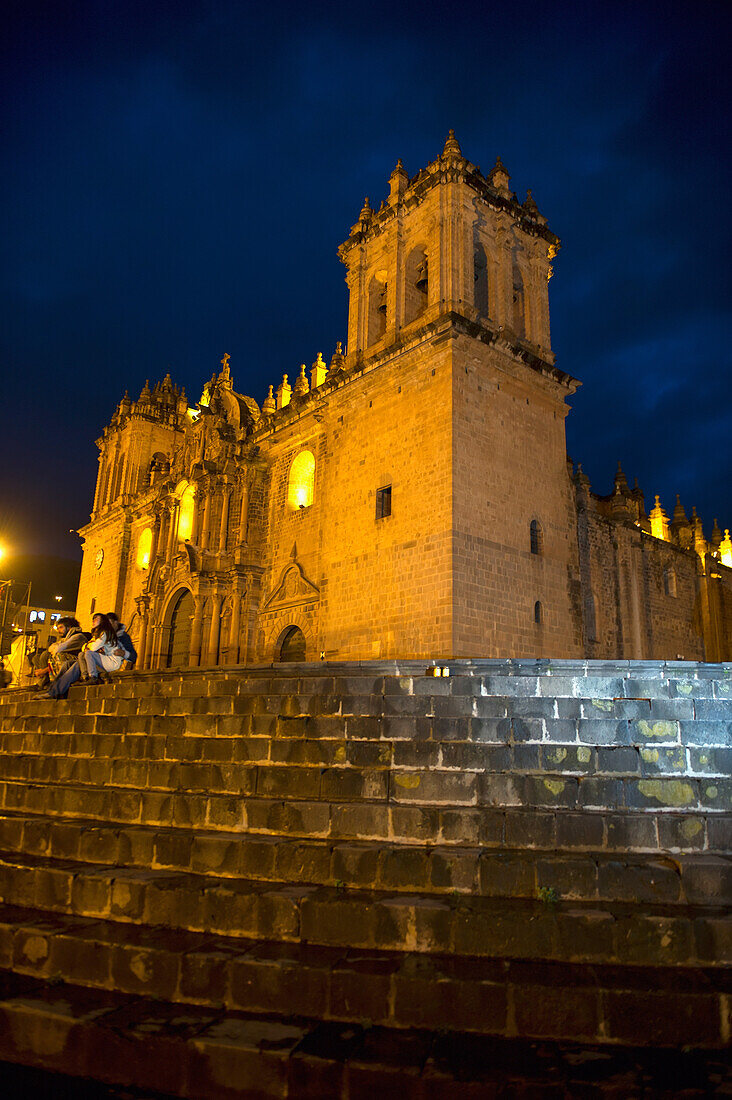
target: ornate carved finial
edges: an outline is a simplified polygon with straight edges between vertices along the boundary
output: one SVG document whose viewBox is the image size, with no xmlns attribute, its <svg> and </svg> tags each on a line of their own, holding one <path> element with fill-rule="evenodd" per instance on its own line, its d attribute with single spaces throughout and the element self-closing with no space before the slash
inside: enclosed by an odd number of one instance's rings
<svg viewBox="0 0 732 1100">
<path fill-rule="evenodd" d="M 629 491 L 629 486 L 625 475 L 622 469 L 621 461 L 619 459 L 616 472 L 614 484 L 616 492 L 624 493 Z"/>
<path fill-rule="evenodd" d="M 337 341 L 335 350 L 337 355 L 342 355 L 343 353 L 343 348 L 342 343 L 341 341 Z"/>
<path fill-rule="evenodd" d="M 523 203 L 523 207 L 531 217 L 539 214 L 539 210 L 531 192 L 530 188 L 527 192 L 527 196 L 525 202 Z"/>
<path fill-rule="evenodd" d="M 459 143 L 455 136 L 454 130 L 450 128 L 443 150 L 443 156 L 462 156 L 462 151 Z"/>
<path fill-rule="evenodd" d="M 225 353 L 220 361 L 222 366 L 222 374 L 227 377 L 230 375 L 230 370 L 229 365 L 230 355 L 229 353 Z"/>
<path fill-rule="evenodd" d="M 306 367 L 303 362 L 300 369 L 300 373 L 296 381 L 294 388 L 294 392 L 296 396 L 303 396 L 308 393 L 310 388 L 306 375 Z"/>
<path fill-rule="evenodd" d="M 275 411 L 276 407 L 276 403 L 273 391 L 273 386 L 269 385 L 268 394 L 262 405 L 262 411 L 264 415 L 269 415 Z"/>
<path fill-rule="evenodd" d="M 373 212 L 367 195 L 364 200 L 364 204 L 360 213 L 359 218 L 360 222 L 367 222 L 371 220 Z"/>
</svg>

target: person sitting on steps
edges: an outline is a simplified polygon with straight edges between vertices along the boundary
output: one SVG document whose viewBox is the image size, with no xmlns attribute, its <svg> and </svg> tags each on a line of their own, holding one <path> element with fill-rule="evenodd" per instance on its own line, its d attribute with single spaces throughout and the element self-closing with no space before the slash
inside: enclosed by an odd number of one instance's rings
<svg viewBox="0 0 732 1100">
<path fill-rule="evenodd" d="M 127 650 L 119 644 L 114 626 L 106 615 L 98 614 L 93 615 L 92 624 L 93 629 L 91 639 L 84 647 L 78 658 L 82 680 L 99 681 L 102 673 L 117 672 L 129 655 Z"/>
<path fill-rule="evenodd" d="M 123 661 L 121 666 L 120 671 L 127 671 L 133 669 L 137 661 L 137 654 L 125 626 L 120 620 L 116 612 L 108 612 L 107 617 L 115 630 L 118 644 L 122 648 L 126 651 L 127 655 Z"/>
</svg>

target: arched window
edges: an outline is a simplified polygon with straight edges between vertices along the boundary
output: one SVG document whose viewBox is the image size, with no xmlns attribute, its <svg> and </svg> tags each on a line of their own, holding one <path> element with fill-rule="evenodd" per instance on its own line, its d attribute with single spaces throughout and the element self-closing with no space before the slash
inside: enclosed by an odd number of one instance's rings
<svg viewBox="0 0 732 1100">
<path fill-rule="evenodd" d="M 540 601 L 536 601 L 534 607 L 534 621 L 536 625 L 541 625 L 543 621 L 543 612 L 542 605 Z"/>
<path fill-rule="evenodd" d="M 426 309 L 429 298 L 429 275 L 428 260 L 425 248 L 421 246 L 416 246 L 409 255 L 407 259 L 405 273 L 405 308 L 404 323 L 408 324 L 415 319 Z"/>
<path fill-rule="evenodd" d="M 138 540 L 136 562 L 138 569 L 149 569 L 152 544 L 152 527 L 147 527 L 141 533 Z"/>
<path fill-rule="evenodd" d="M 379 340 L 385 334 L 387 315 L 387 295 L 386 272 L 380 272 L 372 277 L 369 287 L 368 302 L 368 322 L 367 347 Z"/>
<path fill-rule="evenodd" d="M 534 519 L 530 525 L 530 549 L 532 554 L 539 555 L 543 554 L 543 530 L 541 525 L 538 520 Z"/>
<path fill-rule="evenodd" d="M 524 281 L 518 264 L 514 263 L 513 268 L 513 313 L 512 317 L 513 327 L 516 335 L 522 338 L 526 337 L 525 298 Z"/>
<path fill-rule="evenodd" d="M 288 493 L 287 498 L 289 507 L 294 510 L 307 508 L 312 505 L 314 496 L 315 459 L 313 453 L 306 450 L 300 452 L 294 459 L 290 468 L 288 484 Z"/>
<path fill-rule="evenodd" d="M 676 575 L 674 569 L 670 567 L 665 567 L 663 575 L 665 596 L 676 597 L 677 595 L 677 590 Z"/>
<path fill-rule="evenodd" d="M 304 633 L 296 626 L 291 626 L 285 632 L 280 643 L 278 660 L 281 662 L 301 662 L 306 660 L 306 643 Z"/>
<path fill-rule="evenodd" d="M 488 265 L 486 253 L 481 245 L 477 245 L 474 254 L 474 302 L 476 310 L 481 317 L 489 317 L 489 311 Z"/>
<path fill-rule="evenodd" d="M 179 500 L 178 527 L 177 534 L 179 541 L 186 541 L 192 539 L 195 508 L 195 485 L 182 481 L 175 490 Z"/>
</svg>

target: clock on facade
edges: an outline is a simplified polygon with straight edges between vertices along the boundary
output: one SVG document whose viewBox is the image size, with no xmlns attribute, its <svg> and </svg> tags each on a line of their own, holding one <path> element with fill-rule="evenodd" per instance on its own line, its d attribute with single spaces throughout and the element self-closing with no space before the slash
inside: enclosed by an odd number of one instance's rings
<svg viewBox="0 0 732 1100">
<path fill-rule="evenodd" d="M 96 569 L 101 569 L 104 559 L 104 550 L 100 548 L 97 553 L 94 560 Z"/>
</svg>

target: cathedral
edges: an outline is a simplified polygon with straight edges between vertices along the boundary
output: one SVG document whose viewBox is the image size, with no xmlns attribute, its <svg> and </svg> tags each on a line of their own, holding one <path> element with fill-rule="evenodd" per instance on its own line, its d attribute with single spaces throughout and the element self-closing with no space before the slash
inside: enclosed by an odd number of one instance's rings
<svg viewBox="0 0 732 1100">
<path fill-rule="evenodd" d="M 94 612 L 116 609 L 127 623 L 143 669 L 289 661 L 525 657 L 725 661 L 732 658 L 732 541 L 716 525 L 707 541 L 700 518 L 677 503 L 670 520 L 657 498 L 649 512 L 637 483 L 632 489 L 619 467 L 609 496 L 594 494 L 586 476 L 567 459 L 564 422 L 577 381 L 557 367 L 550 339 L 548 286 L 559 243 L 530 194 L 520 203 L 500 158 L 487 176 L 466 160 L 452 130 L 439 157 L 411 177 L 399 161 L 390 177 L 388 195 L 377 210 L 366 201 L 340 252 L 349 292 L 347 344 L 270 388 L 262 403 L 236 392 L 228 353 L 193 406 L 169 376 L 132 400 L 125 394 L 98 444 L 99 468 L 91 521 L 81 530 L 84 554 L 76 614 L 85 626 Z"/>
</svg>

